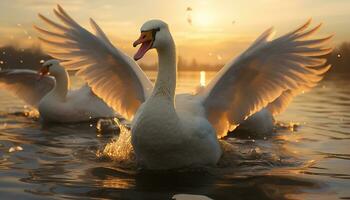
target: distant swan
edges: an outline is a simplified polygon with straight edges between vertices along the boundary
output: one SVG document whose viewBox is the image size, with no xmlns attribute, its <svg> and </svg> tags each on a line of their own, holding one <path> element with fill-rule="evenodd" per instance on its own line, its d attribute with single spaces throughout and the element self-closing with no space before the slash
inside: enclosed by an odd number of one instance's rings
<svg viewBox="0 0 350 200">
<path fill-rule="evenodd" d="M 141 45 L 134 57 L 135 60 L 141 59 L 148 50 L 154 48 L 158 54 L 159 72 L 154 86 L 136 63 L 128 56 L 113 46 L 106 36 L 94 21 L 90 20 L 95 35 L 83 28 L 70 17 L 59 5 L 54 12 L 64 25 L 58 24 L 41 15 L 40 18 L 56 30 L 49 31 L 36 27 L 46 37 L 40 39 L 51 48 L 50 55 L 67 61 L 62 63 L 66 68 L 79 70 L 77 74 L 85 79 L 94 92 L 108 104 L 132 122 L 131 129 L 132 144 L 138 161 L 142 166 L 152 169 L 166 169 L 205 165 L 215 165 L 221 156 L 222 152 L 217 138 L 225 136 L 229 130 L 233 130 L 248 117 L 266 107 L 280 107 L 278 99 L 290 91 L 296 93 L 314 86 L 330 67 L 325 65 L 325 59 L 317 57 L 331 52 L 331 48 L 324 48 L 330 38 L 315 39 L 307 40 L 320 26 L 304 32 L 310 21 L 296 30 L 274 40 L 270 40 L 272 29 L 268 29 L 241 55 L 224 66 L 207 86 L 197 94 L 183 94 L 175 95 L 177 69 L 175 44 L 167 24 L 159 20 L 150 20 L 141 27 L 141 37 L 134 42 L 134 46 Z"/>
<path fill-rule="evenodd" d="M 39 111 L 41 119 L 46 122 L 50 122 L 69 123 L 87 121 L 98 118 L 111 117 L 115 116 L 113 109 L 109 107 L 98 97 L 91 91 L 91 88 L 86 85 L 77 90 L 69 91 L 69 77 L 67 73 L 57 60 L 48 60 L 43 65 L 40 74 L 33 70 L 23 70 L 19 69 L 9 70 L 4 70 L 0 71 L 0 88 L 4 88 L 11 92 Z"/>
</svg>

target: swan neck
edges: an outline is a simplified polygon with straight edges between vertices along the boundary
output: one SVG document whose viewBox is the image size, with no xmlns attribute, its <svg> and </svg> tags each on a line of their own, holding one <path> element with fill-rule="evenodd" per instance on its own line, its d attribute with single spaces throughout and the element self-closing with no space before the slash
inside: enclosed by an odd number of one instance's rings
<svg viewBox="0 0 350 200">
<path fill-rule="evenodd" d="M 59 98 L 63 101 L 65 100 L 68 92 L 69 84 L 70 84 L 69 81 L 68 73 L 64 70 L 61 71 L 57 73 L 52 74 L 56 81 L 54 89 L 52 91 L 52 95 L 53 95 Z"/>
<path fill-rule="evenodd" d="M 172 38 L 170 38 L 168 44 L 161 48 L 157 48 L 159 69 L 158 68 L 158 73 L 154 91 L 153 90 L 153 95 L 163 95 L 169 97 L 170 100 L 174 101 L 174 100 L 176 85 L 177 68 L 176 63 L 176 51 L 174 42 Z"/>
</svg>

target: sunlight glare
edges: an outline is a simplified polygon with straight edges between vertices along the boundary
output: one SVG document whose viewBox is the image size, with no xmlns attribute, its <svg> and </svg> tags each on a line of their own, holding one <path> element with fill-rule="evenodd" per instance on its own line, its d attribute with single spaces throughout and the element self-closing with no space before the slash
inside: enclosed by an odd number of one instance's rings
<svg viewBox="0 0 350 200">
<path fill-rule="evenodd" d="M 204 71 L 200 71 L 200 86 L 205 86 L 206 82 L 206 72 Z"/>
<path fill-rule="evenodd" d="M 201 12 L 195 12 L 193 16 L 193 20 L 194 24 L 195 24 L 202 27 L 210 26 L 213 22 L 213 14 L 212 16 L 209 12 L 203 11 L 199 11 Z"/>
</svg>

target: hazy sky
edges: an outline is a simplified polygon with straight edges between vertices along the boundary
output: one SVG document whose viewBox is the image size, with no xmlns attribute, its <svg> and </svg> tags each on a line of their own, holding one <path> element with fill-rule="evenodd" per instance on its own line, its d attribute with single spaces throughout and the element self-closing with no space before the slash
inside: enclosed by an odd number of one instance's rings
<svg viewBox="0 0 350 200">
<path fill-rule="evenodd" d="M 115 45 L 131 55 L 137 50 L 132 47 L 132 42 L 139 36 L 139 28 L 147 19 L 158 18 L 164 20 L 169 24 L 177 45 L 178 54 L 188 60 L 195 58 L 201 63 L 222 63 L 235 56 L 243 50 L 261 33 L 269 27 L 274 26 L 278 36 L 294 29 L 312 17 L 314 25 L 323 22 L 323 27 L 318 36 L 335 33 L 334 45 L 344 41 L 350 41 L 350 0 L 247 0 L 243 1 L 229 0 L 174 0 L 170 1 L 162 0 L 82 0 L 0 0 L 0 45 L 11 43 L 16 43 L 21 46 L 31 45 L 36 42 L 36 33 L 32 28 L 32 24 L 42 25 L 37 16 L 39 12 L 54 19 L 52 10 L 58 2 L 78 23 L 90 30 L 88 20 L 90 16 L 98 23 Z M 146 56 L 145 61 L 154 62 L 154 54 Z M 192 25 L 188 23 L 188 18 L 192 18 Z M 193 11 L 187 11 L 189 6 Z"/>
</svg>

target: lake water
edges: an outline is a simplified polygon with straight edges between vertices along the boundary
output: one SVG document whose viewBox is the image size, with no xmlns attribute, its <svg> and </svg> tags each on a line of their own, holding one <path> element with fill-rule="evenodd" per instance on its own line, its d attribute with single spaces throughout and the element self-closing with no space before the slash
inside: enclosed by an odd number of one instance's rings
<svg viewBox="0 0 350 200">
<path fill-rule="evenodd" d="M 123 165 L 105 155 L 99 156 L 104 148 L 117 135 L 111 134 L 97 134 L 95 123 L 67 125 L 42 125 L 36 120 L 24 116 L 20 113 L 28 110 L 20 100 L 11 96 L 6 92 L 0 90 L 0 199 L 153 199 L 170 199 L 175 193 L 204 195 L 217 200 L 228 199 L 350 199 L 350 80 L 324 80 L 310 92 L 297 97 L 285 112 L 276 117 L 280 125 L 276 127 L 276 132 L 261 139 L 245 139 L 231 137 L 222 142 L 225 152 L 217 167 L 209 168 L 167 172 L 157 172 L 141 171 L 131 166 Z M 199 72 L 180 72 L 177 92 L 192 91 L 199 82 Z M 206 72 L 207 81 L 213 76 L 214 72 Z M 75 79 L 72 86 L 77 87 L 82 82 Z M 149 76 L 154 80 L 155 72 L 148 72 Z"/>
</svg>

